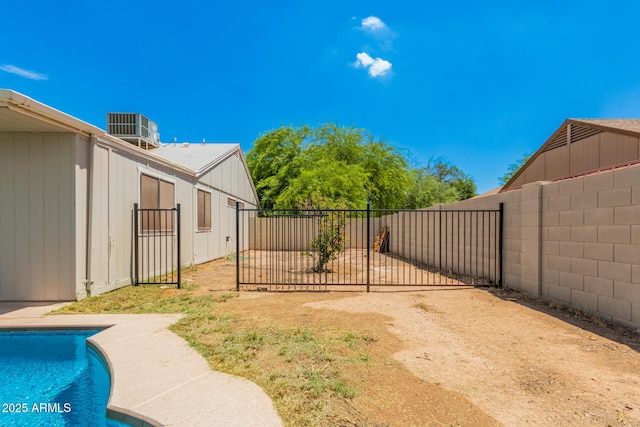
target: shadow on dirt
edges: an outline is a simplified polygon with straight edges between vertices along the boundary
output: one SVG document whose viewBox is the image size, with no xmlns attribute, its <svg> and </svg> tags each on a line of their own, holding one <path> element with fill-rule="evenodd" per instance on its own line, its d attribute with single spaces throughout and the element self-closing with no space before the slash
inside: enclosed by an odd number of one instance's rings
<svg viewBox="0 0 640 427">
<path fill-rule="evenodd" d="M 627 346 L 635 351 L 640 352 L 640 329 L 636 330 L 606 320 L 596 315 L 579 310 L 564 304 L 538 297 L 533 297 L 514 290 L 487 287 L 482 289 L 503 300 L 517 303 L 531 309 L 547 314 L 591 333 L 608 339 Z"/>
</svg>

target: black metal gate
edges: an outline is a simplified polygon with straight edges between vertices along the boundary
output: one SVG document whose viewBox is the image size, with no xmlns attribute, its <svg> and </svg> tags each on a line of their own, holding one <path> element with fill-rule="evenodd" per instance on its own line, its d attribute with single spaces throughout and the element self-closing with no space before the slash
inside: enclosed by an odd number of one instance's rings
<svg viewBox="0 0 640 427">
<path fill-rule="evenodd" d="M 134 221 L 135 285 L 144 284 L 175 284 L 180 289 L 181 278 L 180 245 L 181 241 L 180 222 L 180 204 L 173 208 L 160 209 L 156 208 L 139 208 L 137 203 L 134 203 Z"/>
<path fill-rule="evenodd" d="M 449 285 L 502 285 L 502 203 L 498 209 L 478 210 L 290 210 L 236 209 L 237 228 L 236 233 L 236 263 L 237 287 L 262 288 L 269 290 L 322 290 L 343 286 L 380 287 Z"/>
</svg>

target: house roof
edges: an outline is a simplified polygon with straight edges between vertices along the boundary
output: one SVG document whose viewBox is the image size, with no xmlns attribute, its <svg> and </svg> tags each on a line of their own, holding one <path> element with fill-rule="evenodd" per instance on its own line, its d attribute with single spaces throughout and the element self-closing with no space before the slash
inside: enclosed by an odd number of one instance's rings
<svg viewBox="0 0 640 427">
<path fill-rule="evenodd" d="M 257 194 L 247 166 L 242 154 L 239 144 L 231 144 L 227 143 L 219 144 L 165 144 L 158 148 L 150 150 L 143 149 L 112 135 L 97 127 L 12 90 L 6 89 L 0 89 L 0 132 L 55 132 L 76 133 L 105 141 L 134 156 L 164 166 L 181 173 L 195 177 L 200 177 L 217 165 L 232 155 L 237 155 L 242 162 L 249 178 L 257 201 Z"/>
<path fill-rule="evenodd" d="M 151 149 L 150 152 L 155 155 L 185 166 L 195 171 L 197 175 L 205 172 L 230 156 L 240 151 L 240 145 L 235 143 L 169 143 L 163 144 L 157 148 Z"/>
<path fill-rule="evenodd" d="M 543 153 L 563 145 L 567 144 L 567 125 L 573 125 L 570 139 L 572 143 L 596 134 L 603 132 L 611 132 L 636 137 L 640 137 L 640 118 L 594 119 L 582 118 L 580 119 L 566 119 L 563 123 L 547 140 L 510 179 L 498 192 L 502 192 L 514 189 L 512 185 L 523 172 Z M 554 179 L 554 180 L 570 178 L 596 172 L 600 169 L 585 171 L 581 173 Z M 606 170 L 617 165 L 602 167 L 601 170 Z M 623 166 L 636 162 L 626 162 Z"/>
<path fill-rule="evenodd" d="M 258 197 L 248 166 L 244 160 L 240 145 L 236 143 L 199 143 L 175 142 L 173 143 L 165 143 L 158 147 L 149 150 L 151 154 L 175 163 L 180 164 L 194 171 L 195 175 L 199 177 L 204 175 L 230 157 L 235 155 L 240 161 L 249 179 L 252 189 L 257 201 Z"/>
<path fill-rule="evenodd" d="M 609 129 L 614 131 L 619 130 L 630 132 L 640 135 L 640 119 L 636 118 L 630 118 L 622 119 L 569 119 L 569 121 L 574 122 L 581 122 L 581 123 L 593 125 L 597 127 Z"/>
</svg>

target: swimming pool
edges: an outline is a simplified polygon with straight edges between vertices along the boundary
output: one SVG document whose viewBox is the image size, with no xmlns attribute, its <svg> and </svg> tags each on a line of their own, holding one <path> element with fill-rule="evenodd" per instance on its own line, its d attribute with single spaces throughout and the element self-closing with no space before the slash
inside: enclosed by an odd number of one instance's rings
<svg viewBox="0 0 640 427">
<path fill-rule="evenodd" d="M 0 425 L 5 426 L 122 426 L 126 425 L 106 418 L 106 410 L 110 389 L 110 376 L 102 358 L 91 347 L 87 346 L 86 339 L 101 330 L 58 330 L 54 331 L 4 331 L 0 332 Z"/>
</svg>

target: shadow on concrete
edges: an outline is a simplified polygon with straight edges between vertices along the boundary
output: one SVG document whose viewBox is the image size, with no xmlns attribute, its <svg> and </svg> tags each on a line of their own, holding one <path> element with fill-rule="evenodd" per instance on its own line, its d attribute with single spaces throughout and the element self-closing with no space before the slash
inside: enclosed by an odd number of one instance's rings
<svg viewBox="0 0 640 427">
<path fill-rule="evenodd" d="M 0 302 L 0 316 L 11 317 L 40 317 L 51 311 L 59 308 L 65 305 L 69 304 L 69 302 L 41 302 L 23 301 L 21 302 Z"/>
</svg>

